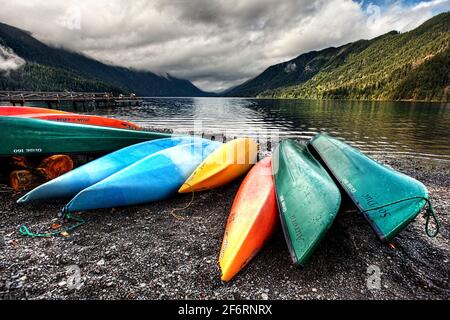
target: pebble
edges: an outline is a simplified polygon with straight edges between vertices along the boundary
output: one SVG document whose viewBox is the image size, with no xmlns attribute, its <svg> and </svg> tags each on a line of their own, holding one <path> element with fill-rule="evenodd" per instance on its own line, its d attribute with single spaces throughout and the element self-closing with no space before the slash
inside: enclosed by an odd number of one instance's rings
<svg viewBox="0 0 450 320">
<path fill-rule="evenodd" d="M 365 222 L 350 215 L 340 221 L 337 231 L 339 245 L 326 238 L 306 271 L 298 269 L 291 265 L 282 234 L 278 235 L 244 273 L 239 275 L 229 284 L 221 284 L 219 270 L 216 264 L 216 254 L 222 240 L 227 213 L 231 204 L 239 183 L 232 186 L 221 189 L 220 194 L 223 198 L 216 198 L 214 192 L 210 193 L 205 202 L 192 209 L 192 217 L 183 222 L 174 224 L 168 213 L 175 204 L 171 201 L 129 209 L 118 209 L 118 214 L 107 218 L 117 232 L 111 232 L 97 215 L 69 239 L 35 239 L 16 238 L 17 244 L 0 248 L 0 286 L 7 290 L 9 285 L 14 298 L 23 298 L 27 290 L 30 299 L 137 299 L 163 299 L 187 297 L 191 299 L 313 299 L 371 299 L 380 297 L 390 299 L 447 299 L 446 290 L 424 285 L 420 280 L 426 275 L 432 283 L 442 281 L 442 276 L 449 273 L 448 241 L 442 236 L 429 243 L 422 241 L 422 221 L 415 222 L 405 231 L 406 235 L 398 239 L 402 244 L 396 255 L 373 240 L 373 235 Z M 8 242 L 18 234 L 14 226 L 23 221 L 48 224 L 48 215 L 30 216 L 32 207 L 20 211 L 8 194 L 0 194 L 0 211 L 6 212 L 0 233 Z M 430 175 L 418 173 L 406 166 L 396 165 L 396 169 L 403 168 L 414 177 L 422 178 L 442 211 L 442 223 L 447 227 L 450 217 L 447 213 L 450 205 L 444 198 L 448 193 L 448 169 L 442 169 L 442 177 L 435 172 Z M 366 289 L 366 263 L 375 261 L 383 266 L 382 290 L 371 292 Z M 81 266 L 84 286 L 78 291 L 68 289 L 69 279 L 63 270 L 69 263 Z M 151 233 L 133 232 L 143 229 L 143 222 L 137 219 L 141 210 L 149 215 Z M 45 204 L 41 210 L 56 211 L 60 205 Z M 418 273 L 412 283 L 408 277 L 411 270 Z M 425 245 L 433 247 L 426 255 L 421 253 Z M 428 266 L 437 269 L 437 273 L 427 274 Z M 409 259 L 409 254 L 417 254 L 419 260 Z M 356 241 L 360 250 L 351 250 Z M 131 218 L 128 223 L 124 218 L 128 212 Z M 405 263 L 411 263 L 410 268 L 401 268 Z M 334 271 L 323 276 L 325 269 Z M 20 290 L 15 290 L 18 284 L 24 285 Z M 204 225 L 197 229 L 198 222 Z M 426 264 L 420 259 L 427 259 Z"/>
<path fill-rule="evenodd" d="M 62 287 L 66 285 L 68 283 L 66 281 L 62 281 L 58 283 L 58 286 Z"/>
<path fill-rule="evenodd" d="M 106 260 L 102 259 L 98 261 L 97 264 L 99 266 L 104 266 L 105 265 L 105 261 Z"/>
</svg>

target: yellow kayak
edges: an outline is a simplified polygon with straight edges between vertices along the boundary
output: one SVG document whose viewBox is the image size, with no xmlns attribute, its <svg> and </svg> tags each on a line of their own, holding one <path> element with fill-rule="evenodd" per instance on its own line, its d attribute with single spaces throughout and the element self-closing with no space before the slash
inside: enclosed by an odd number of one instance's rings
<svg viewBox="0 0 450 320">
<path fill-rule="evenodd" d="M 195 192 L 213 189 L 224 185 L 244 174 L 257 162 L 258 145 L 255 141 L 249 138 L 239 138 L 225 144 L 207 157 L 186 181 L 179 190 L 179 193 L 184 193 Z"/>
</svg>

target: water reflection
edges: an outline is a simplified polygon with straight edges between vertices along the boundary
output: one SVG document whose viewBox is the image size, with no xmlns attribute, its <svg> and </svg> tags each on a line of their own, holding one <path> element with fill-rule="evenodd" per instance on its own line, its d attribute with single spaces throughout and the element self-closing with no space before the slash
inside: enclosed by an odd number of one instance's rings
<svg viewBox="0 0 450 320">
<path fill-rule="evenodd" d="M 102 110 L 97 113 L 120 117 L 140 124 L 145 127 L 164 128 L 187 131 L 194 130 L 194 123 L 201 122 L 203 132 L 225 133 L 230 136 L 254 136 L 279 135 L 281 139 L 292 138 L 307 140 L 319 132 L 323 131 L 342 138 L 370 154 L 382 154 L 389 157 L 411 156 L 450 162 L 450 104 L 395 102 L 316 101 L 300 100 L 272 100 L 205 98 L 152 98 L 147 100 L 143 106 L 110 110 Z"/>
</svg>

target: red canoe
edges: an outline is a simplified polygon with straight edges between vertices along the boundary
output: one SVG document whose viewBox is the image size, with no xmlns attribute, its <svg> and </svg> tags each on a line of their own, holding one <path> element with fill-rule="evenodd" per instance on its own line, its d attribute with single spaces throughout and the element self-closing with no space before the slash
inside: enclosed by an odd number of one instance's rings
<svg viewBox="0 0 450 320">
<path fill-rule="evenodd" d="M 39 114 L 43 113 L 48 114 L 67 114 L 67 112 L 57 110 L 42 108 L 35 107 L 9 106 L 0 106 L 0 116 L 11 116 L 24 115 Z"/>
<path fill-rule="evenodd" d="M 247 175 L 239 189 L 233 204 L 226 228 L 219 259 L 219 263 L 222 273 L 221 281 L 229 281 L 258 253 L 273 233 L 277 225 L 278 219 L 278 212 L 275 193 L 275 189 L 272 174 L 272 162 L 270 156 L 256 164 Z"/>
<path fill-rule="evenodd" d="M 68 113 L 62 114 L 45 114 L 24 114 L 17 116 L 19 117 L 34 118 L 44 120 L 54 121 L 61 122 L 66 122 L 79 124 L 100 126 L 118 128 L 122 129 L 137 130 L 142 129 L 137 125 L 131 122 L 126 121 L 117 119 L 91 115 L 84 115 Z"/>
</svg>

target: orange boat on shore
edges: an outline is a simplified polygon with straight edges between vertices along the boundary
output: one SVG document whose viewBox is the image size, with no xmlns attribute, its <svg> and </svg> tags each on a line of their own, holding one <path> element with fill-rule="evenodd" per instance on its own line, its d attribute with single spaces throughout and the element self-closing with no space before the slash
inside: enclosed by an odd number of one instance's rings
<svg viewBox="0 0 450 320">
<path fill-rule="evenodd" d="M 228 219 L 219 259 L 219 264 L 222 272 L 221 281 L 229 281 L 243 268 L 248 264 L 253 257 L 257 254 L 272 235 L 278 223 L 278 212 L 275 193 L 275 188 L 272 176 L 272 162 L 270 157 L 268 157 L 258 163 L 253 167 L 244 180 L 236 196 Z"/>
<path fill-rule="evenodd" d="M 75 114 L 68 113 L 64 114 L 39 114 L 17 115 L 20 117 L 32 118 L 51 121 L 71 123 L 89 125 L 109 127 L 122 129 L 135 130 L 142 130 L 139 126 L 131 122 L 112 118 L 100 117 L 102 116 Z"/>
<path fill-rule="evenodd" d="M 142 130 L 139 126 L 131 122 L 117 119 L 91 115 L 83 115 L 57 110 L 33 107 L 11 106 L 0 106 L 0 116 L 11 116 L 37 119 L 61 122 L 65 122 L 79 124 L 100 126 L 134 130 Z"/>
</svg>

